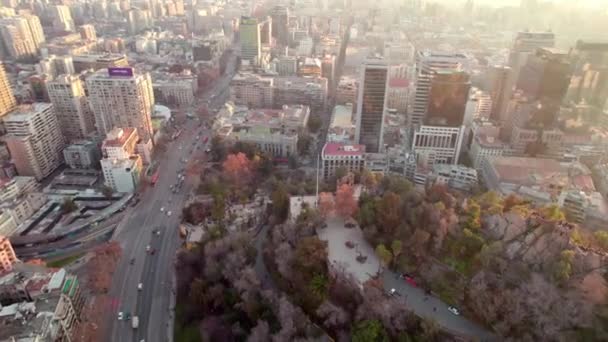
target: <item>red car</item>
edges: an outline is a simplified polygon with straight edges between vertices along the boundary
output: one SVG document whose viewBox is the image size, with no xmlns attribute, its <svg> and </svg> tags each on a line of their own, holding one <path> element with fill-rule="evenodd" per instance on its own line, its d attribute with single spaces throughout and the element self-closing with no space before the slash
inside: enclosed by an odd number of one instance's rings
<svg viewBox="0 0 608 342">
<path fill-rule="evenodd" d="M 415 280 L 409 275 L 405 274 L 401 276 L 407 283 L 414 287 L 417 287 L 417 284 Z"/>
</svg>

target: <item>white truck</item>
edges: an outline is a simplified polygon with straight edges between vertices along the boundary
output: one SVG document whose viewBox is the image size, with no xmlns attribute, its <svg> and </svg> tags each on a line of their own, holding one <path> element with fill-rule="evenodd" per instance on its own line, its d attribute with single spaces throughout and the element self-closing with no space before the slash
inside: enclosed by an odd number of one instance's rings
<svg viewBox="0 0 608 342">
<path fill-rule="evenodd" d="M 139 321 L 138 316 L 133 316 L 132 319 L 132 327 L 133 329 L 137 329 L 139 324 Z"/>
</svg>

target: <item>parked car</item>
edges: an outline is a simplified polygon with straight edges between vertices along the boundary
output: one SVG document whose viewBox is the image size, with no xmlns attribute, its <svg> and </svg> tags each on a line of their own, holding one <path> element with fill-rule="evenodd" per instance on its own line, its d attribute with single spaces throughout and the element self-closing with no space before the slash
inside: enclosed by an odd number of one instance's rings
<svg viewBox="0 0 608 342">
<path fill-rule="evenodd" d="M 459 310 L 452 306 L 451 306 L 449 307 L 448 308 L 448 312 L 449 310 L 452 314 L 456 315 L 460 315 L 460 314 Z"/>
</svg>

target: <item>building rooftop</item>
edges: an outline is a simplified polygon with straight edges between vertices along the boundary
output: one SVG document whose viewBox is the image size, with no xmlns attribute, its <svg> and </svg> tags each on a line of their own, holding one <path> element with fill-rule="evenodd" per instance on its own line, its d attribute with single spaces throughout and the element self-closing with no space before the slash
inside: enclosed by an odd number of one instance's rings
<svg viewBox="0 0 608 342">
<path fill-rule="evenodd" d="M 128 127 L 126 128 L 115 128 L 111 130 L 111 131 L 107 133 L 107 138 L 103 141 L 103 146 L 115 147 L 119 147 L 123 146 L 126 141 L 132 137 L 132 135 L 137 134 L 137 129 L 132 127 Z"/>
<path fill-rule="evenodd" d="M 45 103 L 38 102 L 31 104 L 25 104 L 17 106 L 15 109 L 2 118 L 4 122 L 18 122 L 27 120 L 31 116 L 39 112 L 43 111 L 52 106 L 53 105 L 49 103 Z"/>
<path fill-rule="evenodd" d="M 361 145 L 333 143 L 326 143 L 321 154 L 326 155 L 349 156 L 362 156 L 365 152 L 365 146 Z"/>
<path fill-rule="evenodd" d="M 519 186 L 535 187 L 538 189 L 544 189 L 552 193 L 557 192 L 561 189 L 576 189 L 588 192 L 596 190 L 592 179 L 590 170 L 580 163 L 561 163 L 557 160 L 551 159 L 520 157 L 489 157 L 488 160 L 496 175 L 499 182 Z"/>
</svg>

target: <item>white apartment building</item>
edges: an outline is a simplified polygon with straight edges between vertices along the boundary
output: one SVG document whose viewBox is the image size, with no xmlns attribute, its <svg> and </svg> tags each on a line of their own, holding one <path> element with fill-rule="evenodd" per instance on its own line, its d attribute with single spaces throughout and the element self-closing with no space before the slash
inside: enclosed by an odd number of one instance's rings
<svg viewBox="0 0 608 342">
<path fill-rule="evenodd" d="M 337 169 L 342 168 L 350 172 L 357 172 L 362 170 L 365 166 L 365 145 L 359 145 L 335 143 L 326 143 L 323 148 L 321 153 L 322 171 L 322 175 L 324 179 L 328 179 L 335 175 Z"/>
<path fill-rule="evenodd" d="M 113 189 L 117 192 L 134 192 L 139 182 L 143 167 L 142 158 L 138 155 L 134 155 L 126 159 L 102 159 L 101 162 L 102 169 L 105 181 L 105 184 Z"/>
<path fill-rule="evenodd" d="M 436 163 L 441 164 L 457 164 L 461 150 L 465 126 L 455 127 L 429 126 L 418 126 L 414 132 L 412 142 L 412 150 L 418 153 L 428 153 L 430 156 L 430 167 Z"/>
<path fill-rule="evenodd" d="M 53 78 L 58 76 L 62 74 L 73 74 L 76 72 L 74 66 L 72 56 L 61 56 L 51 55 L 41 60 L 36 67 L 36 71 L 41 74 L 45 74 L 50 76 Z"/>
<path fill-rule="evenodd" d="M 38 53 L 38 49 L 27 19 L 20 16 L 16 16 L 14 17 L 0 18 L 0 37 L 8 54 L 12 59 L 19 60 L 35 57 Z"/>
<path fill-rule="evenodd" d="M 95 117 L 97 130 L 100 135 L 105 135 L 115 127 L 136 127 L 139 135 L 145 140 L 153 138 L 153 130 L 151 118 L 154 106 L 154 97 L 151 79 L 149 73 L 137 73 L 131 68 L 111 68 L 98 71 L 86 79 L 90 105 Z"/>
<path fill-rule="evenodd" d="M 76 75 L 63 74 L 51 81 L 47 82 L 47 89 L 50 101 L 53 105 L 62 133 L 66 137 L 68 141 L 72 141 L 85 138 L 89 136 L 95 132 L 95 119 L 93 114 L 89 107 L 82 80 Z"/>
<path fill-rule="evenodd" d="M 13 217 L 8 211 L 3 210 L 1 211 L 0 212 L 0 235 L 7 236 L 11 236 L 17 229 L 17 225 Z"/>
<path fill-rule="evenodd" d="M 486 157 L 497 156 L 503 156 L 508 147 L 508 146 L 501 141 L 497 137 L 480 134 L 474 136 L 469 149 L 468 154 L 474 168 L 479 171 L 483 168 L 486 161 Z"/>
<path fill-rule="evenodd" d="M 31 105 L 22 105 L 4 117 L 4 123 L 7 134 L 4 139 L 9 149 L 12 159 L 19 174 L 25 176 L 34 176 L 38 181 L 48 176 L 63 163 L 62 151 L 65 146 L 65 141 L 60 129 L 52 104 L 44 103 L 35 103 Z"/>
<path fill-rule="evenodd" d="M 190 75 L 181 75 L 179 76 L 157 79 L 153 82 L 153 88 L 156 99 L 165 103 L 170 106 L 185 107 L 190 105 L 194 102 L 198 86 L 197 77 Z"/>
<path fill-rule="evenodd" d="M 251 108 L 272 108 L 274 104 L 274 79 L 269 77 L 265 77 L 255 74 L 245 73 L 247 74 L 238 74 L 234 76 L 230 83 L 230 95 L 231 101 L 238 105 L 245 105 Z"/>
<path fill-rule="evenodd" d="M 478 175 L 475 169 L 459 165 L 437 164 L 433 166 L 433 176 L 435 179 L 436 184 L 444 184 L 450 187 L 461 190 L 469 191 L 478 184 Z"/>
<path fill-rule="evenodd" d="M 416 55 L 416 69 L 415 94 L 412 108 L 412 112 L 409 119 L 411 125 L 420 125 L 425 117 L 427 112 L 432 80 L 435 73 L 444 70 L 465 70 L 469 67 L 470 59 L 467 55 L 456 53 L 443 53 L 427 51 L 419 51 Z"/>
<path fill-rule="evenodd" d="M 297 147 L 298 135 L 294 133 L 283 133 L 278 130 L 260 126 L 254 127 L 246 127 L 238 128 L 234 127 L 230 132 L 229 138 L 235 142 L 240 141 L 254 144 L 262 151 L 268 153 L 274 157 L 285 158 L 297 155 Z"/>
</svg>

